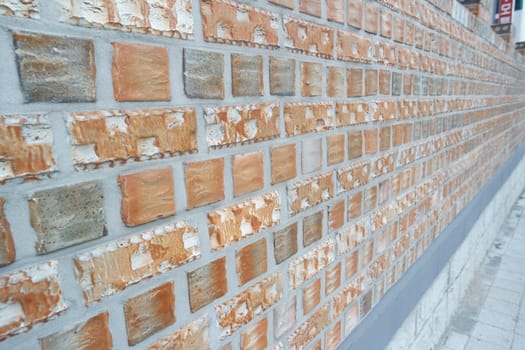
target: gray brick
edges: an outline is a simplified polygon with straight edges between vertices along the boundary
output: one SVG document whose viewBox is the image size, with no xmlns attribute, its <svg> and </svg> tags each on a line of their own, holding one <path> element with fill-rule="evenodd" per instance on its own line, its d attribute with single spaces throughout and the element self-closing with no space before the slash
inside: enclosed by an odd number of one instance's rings
<svg viewBox="0 0 525 350">
<path fill-rule="evenodd" d="M 263 84 L 263 63 L 262 56 L 248 56 L 237 54 L 232 54 L 231 60 L 232 78 L 232 92 L 234 96 L 262 96 L 264 87 Z"/>
<path fill-rule="evenodd" d="M 281 230 L 274 233 L 274 250 L 275 258 L 278 265 L 296 253 L 298 248 L 297 239 L 297 222 Z"/>
<path fill-rule="evenodd" d="M 224 54 L 190 49 L 184 49 L 184 80 L 185 92 L 188 97 L 195 98 L 201 98 L 220 99 L 224 98 L 224 83 L 223 79 L 224 69 Z"/>
<path fill-rule="evenodd" d="M 398 96 L 401 95 L 402 89 L 402 74 L 395 72 L 393 72 L 392 75 L 392 95 Z"/>
<path fill-rule="evenodd" d="M 270 57 L 270 91 L 272 95 L 293 96 L 295 93 L 295 60 L 283 59 L 274 57 Z"/>
</svg>

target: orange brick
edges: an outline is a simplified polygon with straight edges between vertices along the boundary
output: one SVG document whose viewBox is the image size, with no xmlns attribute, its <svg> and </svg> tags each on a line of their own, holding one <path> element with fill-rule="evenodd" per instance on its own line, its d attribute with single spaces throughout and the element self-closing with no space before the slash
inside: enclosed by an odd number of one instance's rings
<svg viewBox="0 0 525 350">
<path fill-rule="evenodd" d="M 169 282 L 132 298 L 124 303 L 124 309 L 128 339 L 128 345 L 134 345 L 163 329 L 175 323 L 175 296 L 173 290 L 173 282 Z"/>
<path fill-rule="evenodd" d="M 262 350 L 267 349 L 268 343 L 268 338 L 267 334 L 268 326 L 268 321 L 267 316 L 252 326 L 241 333 L 241 350 Z"/>
<path fill-rule="evenodd" d="M 337 127 L 353 125 L 364 123 L 367 121 L 368 117 L 367 115 L 369 111 L 369 104 L 360 102 L 354 103 L 339 103 L 339 101 L 336 105 L 336 119 Z"/>
<path fill-rule="evenodd" d="M 53 142 L 50 122 L 46 115 L 0 115 L 0 186 L 5 180 L 17 177 L 30 176 L 41 174 L 48 174 L 55 169 L 55 161 L 52 149 Z"/>
<path fill-rule="evenodd" d="M 348 155 L 349 159 L 353 159 L 361 157 L 363 154 L 363 132 L 361 131 L 353 131 L 355 132 L 350 132 L 348 135 Z"/>
<path fill-rule="evenodd" d="M 224 191 L 224 158 L 217 158 L 209 160 L 191 163 L 187 163 L 185 166 L 185 181 L 187 197 L 187 208 L 190 209 L 202 206 L 222 200 L 225 198 Z M 213 173 L 213 177 L 209 175 Z"/>
<path fill-rule="evenodd" d="M 183 222 L 172 224 L 164 225 L 153 230 L 133 235 L 127 238 L 100 246 L 79 255 L 74 260 L 76 274 L 81 288 L 84 294 L 84 301 L 88 304 L 123 290 L 128 286 L 169 270 L 200 257 L 200 244 L 196 228 Z M 119 269 L 111 269 L 112 266 L 119 266 Z"/>
<path fill-rule="evenodd" d="M 365 37 L 355 33 L 339 30 L 337 32 L 337 59 L 345 61 L 368 62 L 372 61 L 372 44 L 371 40 Z"/>
<path fill-rule="evenodd" d="M 202 349 L 209 348 L 208 325 L 208 319 L 206 315 L 193 321 L 169 335 L 158 341 L 148 348 L 148 350 L 157 350 L 170 349 L 179 350 Z"/>
<path fill-rule="evenodd" d="M 344 83 L 345 79 L 345 69 L 342 67 L 328 67 L 327 78 L 327 95 L 330 97 L 344 97 L 345 95 Z"/>
<path fill-rule="evenodd" d="M 328 214 L 329 218 L 329 225 L 331 229 L 335 229 L 339 228 L 343 226 L 345 222 L 345 204 L 344 200 L 340 200 L 342 201 L 337 202 L 333 205 L 329 206 Z"/>
<path fill-rule="evenodd" d="M 127 226 L 135 226 L 146 223 L 151 221 L 170 216 L 175 214 L 175 199 L 172 168 L 163 168 L 125 175 L 119 176 L 120 187 L 122 194 L 121 215 L 124 222 Z"/>
<path fill-rule="evenodd" d="M 333 303 L 334 318 L 337 317 L 360 296 L 361 296 L 364 290 L 365 286 L 364 284 L 365 280 L 364 276 L 358 276 L 348 283 L 341 292 L 334 296 Z"/>
<path fill-rule="evenodd" d="M 9 222 L 8 222 L 4 212 L 4 206 L 5 200 L 2 198 L 0 198 L 0 267 L 12 263 L 15 259 L 16 253 L 14 243 L 11 232 Z"/>
<path fill-rule="evenodd" d="M 166 101 L 171 99 L 170 91 L 169 70 L 169 63 L 168 52 L 166 48 L 162 47 L 143 45 L 119 43 L 113 43 L 114 50 L 112 71 L 114 96 L 117 101 Z"/>
<path fill-rule="evenodd" d="M 218 147 L 245 142 L 258 142 L 276 137 L 280 135 L 279 124 L 279 105 L 275 103 L 273 104 L 262 104 L 231 106 L 225 106 L 205 108 L 204 112 L 204 116 L 207 123 L 207 139 L 209 147 Z"/>
<path fill-rule="evenodd" d="M 380 147 L 379 147 L 381 151 L 388 150 L 391 146 L 391 127 L 384 127 L 380 129 L 380 137 L 379 135 L 380 141 Z"/>
<path fill-rule="evenodd" d="M 357 192 L 349 197 L 348 202 L 348 215 L 349 219 L 359 217 L 361 214 L 362 193 L 363 192 Z"/>
<path fill-rule="evenodd" d="M 285 16 L 283 20 L 286 38 L 286 47 L 298 52 L 326 58 L 332 58 L 334 39 L 334 32 L 332 28 L 323 26 L 310 22 L 305 21 L 298 19 Z"/>
<path fill-rule="evenodd" d="M 310 178 L 293 184 L 288 187 L 288 195 L 291 213 L 294 214 L 307 209 L 320 203 L 332 198 L 334 191 L 334 186 L 331 172 L 323 175 L 315 176 Z"/>
<path fill-rule="evenodd" d="M 358 272 L 359 266 L 359 252 L 360 251 L 356 250 L 354 252 L 346 256 L 345 261 L 345 278 L 348 279 L 352 277 Z"/>
<path fill-rule="evenodd" d="M 374 34 L 378 34 L 379 30 L 379 11 L 378 7 L 367 2 L 366 4 L 365 2 L 365 31 Z"/>
<path fill-rule="evenodd" d="M 364 130 L 364 135 L 365 143 L 364 141 L 365 150 L 365 154 L 367 154 L 376 153 L 378 150 L 378 146 L 379 134 L 377 129 L 366 129 L 368 130 Z"/>
<path fill-rule="evenodd" d="M 396 102 L 393 100 L 382 100 L 384 101 L 379 101 L 376 103 L 376 107 L 373 115 L 373 119 L 376 121 L 394 120 L 397 116 Z"/>
<path fill-rule="evenodd" d="M 348 69 L 348 75 L 347 82 L 348 86 L 347 90 L 348 97 L 358 97 L 363 96 L 363 70 L 361 69 L 357 69 L 351 68 L 353 69 Z"/>
<path fill-rule="evenodd" d="M 288 145 L 272 147 L 271 151 L 272 171 L 272 184 L 274 184 L 294 178 L 297 176 L 296 169 L 296 148 L 295 144 L 290 144 Z"/>
<path fill-rule="evenodd" d="M 10 336 L 26 331 L 36 323 L 45 321 L 65 310 L 67 307 L 62 297 L 62 291 L 58 279 L 58 264 L 55 260 L 24 268 L 7 275 L 0 277 L 0 303 L 2 303 L 2 311 L 3 315 L 10 315 L 3 318 L 0 330 L 0 341 Z"/>
<path fill-rule="evenodd" d="M 338 321 L 332 329 L 326 331 L 325 338 L 325 349 L 328 350 L 335 350 L 340 343 L 341 341 L 341 329 L 342 331 L 341 321 Z"/>
<path fill-rule="evenodd" d="M 240 285 L 244 285 L 251 280 L 267 271 L 267 260 L 266 239 L 264 238 L 238 250 L 236 254 L 236 267 Z"/>
<path fill-rule="evenodd" d="M 368 70 L 368 68 L 365 72 L 365 95 L 367 96 L 376 95 L 378 91 L 378 71 L 376 70 Z"/>
<path fill-rule="evenodd" d="M 234 195 L 236 196 L 262 189 L 264 185 L 264 171 L 263 156 L 262 152 L 255 152 L 239 155 L 235 155 L 233 158 L 233 171 Z"/>
<path fill-rule="evenodd" d="M 295 350 L 303 348 L 325 328 L 327 327 L 330 322 L 330 304 L 328 303 L 321 307 L 318 311 L 313 314 L 291 334 L 288 338 L 290 348 Z"/>
<path fill-rule="evenodd" d="M 326 277 L 325 290 L 326 295 L 329 295 L 341 285 L 341 272 L 342 266 L 341 262 L 339 262 L 333 266 L 332 267 L 327 269 L 326 273 Z"/>
<path fill-rule="evenodd" d="M 172 108 L 168 109 L 103 111 L 71 113 L 68 118 L 68 126 L 72 139 L 72 152 L 74 163 L 79 166 L 86 168 L 88 164 L 101 164 L 108 162 L 112 165 L 118 162 L 124 162 L 130 159 L 141 160 L 180 154 L 197 151 L 195 110 L 190 108 Z"/>
<path fill-rule="evenodd" d="M 385 95 L 390 95 L 391 91 L 391 75 L 390 71 L 384 70 L 380 70 L 379 73 L 379 93 Z"/>
<path fill-rule="evenodd" d="M 319 305 L 321 298 L 321 280 L 317 278 L 317 280 L 313 282 L 309 285 L 303 289 L 302 297 L 303 301 L 303 313 L 306 315 L 318 305 Z"/>
<path fill-rule="evenodd" d="M 109 316 L 108 312 L 103 312 L 81 323 L 74 325 L 73 328 L 66 327 L 65 329 L 53 334 L 39 340 L 42 350 L 67 349 L 67 348 L 76 349 L 112 349 L 112 335 L 109 328 Z"/>
<path fill-rule="evenodd" d="M 301 93 L 302 96 L 318 96 L 322 95 L 322 84 L 323 80 L 322 77 L 323 65 L 319 63 L 302 62 L 301 65 L 301 78 L 302 82 Z"/>
<path fill-rule="evenodd" d="M 367 236 L 367 224 L 363 221 L 358 221 L 346 227 L 344 230 L 337 232 L 336 236 L 338 252 L 339 255 L 342 255 L 359 246 L 364 241 Z"/>
<path fill-rule="evenodd" d="M 375 241 L 371 240 L 366 242 L 361 246 L 360 251 L 360 259 L 362 266 L 366 266 L 367 265 L 372 261 L 374 254 L 374 242 Z"/>
<path fill-rule="evenodd" d="M 327 19 L 330 21 L 338 22 L 340 23 L 344 23 L 344 19 L 345 1 L 343 0 L 326 0 L 327 12 Z"/>
<path fill-rule="evenodd" d="M 384 10 L 381 10 L 381 18 L 380 16 L 381 24 L 381 36 L 388 38 L 392 38 L 392 23 L 393 19 L 392 17 L 392 13 L 388 12 Z"/>
<path fill-rule="evenodd" d="M 333 103 L 286 103 L 284 109 L 285 127 L 287 136 L 292 136 L 315 132 L 323 131 L 332 129 L 334 124 L 335 111 Z"/>
<path fill-rule="evenodd" d="M 331 239 L 329 239 L 307 252 L 290 263 L 288 271 L 289 281 L 289 285 L 292 290 L 299 287 L 335 260 L 335 242 Z"/>
<path fill-rule="evenodd" d="M 320 211 L 316 213 L 305 217 L 303 221 L 303 246 L 307 246 L 321 239 L 323 235 L 323 213 L 324 212 Z"/>
<path fill-rule="evenodd" d="M 393 38 L 395 41 L 402 42 L 404 41 L 404 30 L 405 20 L 398 16 L 394 16 L 394 33 Z"/>
<path fill-rule="evenodd" d="M 219 0 L 206 0 L 200 2 L 204 40 L 214 42 L 243 45 L 257 47 L 279 47 L 279 36 L 277 23 L 279 16 L 275 13 L 250 6 L 229 1 Z"/>
<path fill-rule="evenodd" d="M 280 300 L 282 296 L 282 282 L 280 273 L 276 273 L 269 276 L 221 304 L 215 307 L 218 323 L 221 328 L 220 333 L 221 338 L 225 337 L 232 334 L 236 330 L 245 324 L 248 323 Z"/>
<path fill-rule="evenodd" d="M 364 161 L 352 164 L 346 167 L 342 168 L 337 171 L 337 177 L 340 191 L 347 191 L 365 185 L 369 182 L 371 173 L 371 166 L 369 162 Z"/>
<path fill-rule="evenodd" d="M 321 17 L 321 1 L 319 0 L 300 0 L 299 3 L 299 10 L 300 12 L 312 15 L 312 16 Z"/>
<path fill-rule="evenodd" d="M 363 1 L 359 0 L 349 0 L 348 3 L 348 24 L 354 27 L 359 29 L 362 27 L 363 5 Z"/>
<path fill-rule="evenodd" d="M 380 256 L 373 261 L 370 265 L 368 269 L 368 273 L 371 278 L 377 278 L 384 273 L 384 271 L 390 267 L 390 253 L 388 250 L 386 253 Z"/>
<path fill-rule="evenodd" d="M 228 290 L 226 267 L 226 257 L 221 257 L 206 265 L 202 266 L 187 274 L 190 304 L 191 312 L 195 312 L 214 301 L 216 299 L 226 294 Z"/>
<path fill-rule="evenodd" d="M 343 162 L 345 159 L 345 134 L 339 134 L 337 135 L 331 135 L 327 137 L 328 149 L 328 155 L 327 159 L 328 165 L 332 165 Z"/>
<path fill-rule="evenodd" d="M 267 228 L 274 226 L 280 222 L 280 198 L 278 192 L 270 192 L 270 193 L 247 200 L 243 202 L 219 209 L 208 213 L 209 237 L 210 235 L 211 246 L 213 251 L 220 249 L 234 242 L 242 240 Z"/>
</svg>

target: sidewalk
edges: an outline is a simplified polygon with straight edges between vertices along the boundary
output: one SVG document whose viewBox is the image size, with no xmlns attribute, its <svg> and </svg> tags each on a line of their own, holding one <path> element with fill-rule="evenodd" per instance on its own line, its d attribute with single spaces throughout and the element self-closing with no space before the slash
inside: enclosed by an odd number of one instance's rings
<svg viewBox="0 0 525 350">
<path fill-rule="evenodd" d="M 474 280 L 469 286 L 462 304 L 443 335 L 436 350 L 525 350 L 525 191 L 514 205 L 477 274 Z"/>
</svg>

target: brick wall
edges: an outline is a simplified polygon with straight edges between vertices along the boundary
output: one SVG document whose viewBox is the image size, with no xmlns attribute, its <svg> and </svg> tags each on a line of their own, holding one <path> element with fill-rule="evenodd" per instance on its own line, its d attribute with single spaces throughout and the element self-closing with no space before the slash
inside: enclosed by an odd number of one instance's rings
<svg viewBox="0 0 525 350">
<path fill-rule="evenodd" d="M 525 73 L 521 58 L 487 26 L 453 0 L 416 1 L 280 0 L 238 2 L 221 0 L 59 0 L 0 0 L 0 293 L 0 338 L 2 347 L 21 349 L 98 348 L 133 349 L 335 349 L 442 231 L 525 139 Z"/>
</svg>

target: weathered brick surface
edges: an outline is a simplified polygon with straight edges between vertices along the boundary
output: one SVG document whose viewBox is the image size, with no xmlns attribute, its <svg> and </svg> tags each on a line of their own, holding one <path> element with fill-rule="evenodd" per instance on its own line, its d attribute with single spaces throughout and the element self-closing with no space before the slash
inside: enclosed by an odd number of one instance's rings
<svg viewBox="0 0 525 350">
<path fill-rule="evenodd" d="M 238 250 L 236 254 L 236 268 L 240 284 L 242 285 L 267 271 L 267 258 L 266 239 L 262 239 L 244 247 Z"/>
<path fill-rule="evenodd" d="M 0 198 L 0 267 L 11 263 L 15 260 L 16 252 L 12 235 L 9 223 L 5 215 L 4 208 L 5 200 L 2 198 Z"/>
<path fill-rule="evenodd" d="M 278 338 L 290 330 L 296 321 L 296 313 L 297 307 L 296 297 L 293 297 L 286 301 L 287 302 L 282 302 L 274 308 L 274 335 Z"/>
<path fill-rule="evenodd" d="M 196 133 L 196 121 L 195 110 L 191 108 L 171 108 L 169 109 L 137 110 L 117 110 L 90 112 L 75 112 L 70 114 L 68 118 L 68 128 L 72 138 L 72 153 L 75 164 L 85 169 L 90 164 L 100 165 L 107 162 L 111 165 L 129 160 L 144 160 L 176 155 L 196 151 L 197 146 Z"/>
<path fill-rule="evenodd" d="M 323 157 L 322 143 L 322 139 L 319 138 L 315 139 L 307 139 L 302 142 L 302 160 L 301 158 L 302 173 L 305 174 L 311 173 L 321 169 L 322 165 Z"/>
<path fill-rule="evenodd" d="M 185 94 L 191 98 L 199 98 L 220 99 L 224 98 L 224 55 L 220 53 L 185 48 L 184 51 L 184 84 Z"/>
<path fill-rule="evenodd" d="M 268 338 L 267 334 L 268 324 L 268 319 L 269 318 L 265 317 L 254 325 L 241 333 L 241 350 L 262 350 L 267 349 L 268 345 Z"/>
<path fill-rule="evenodd" d="M 322 95 L 322 87 L 323 81 L 322 74 L 323 68 L 322 64 L 318 63 L 303 62 L 301 65 L 301 81 L 302 79 L 301 94 L 303 96 L 318 96 Z"/>
<path fill-rule="evenodd" d="M 303 221 L 303 246 L 307 246 L 321 239 L 323 235 L 323 213 L 322 211 L 305 217 Z"/>
<path fill-rule="evenodd" d="M 282 59 L 277 57 L 272 56 L 270 59 L 270 91 L 272 95 L 293 96 L 295 93 L 295 60 L 286 59 Z"/>
<path fill-rule="evenodd" d="M 209 347 L 208 328 L 208 320 L 207 315 L 203 317 L 199 318 L 192 321 L 188 324 L 169 335 L 163 338 L 147 349 L 149 350 L 159 350 L 168 349 L 181 350 L 204 349 Z"/>
<path fill-rule="evenodd" d="M 311 278 L 320 271 L 335 260 L 335 242 L 331 239 L 329 239 L 310 250 L 307 254 L 296 259 L 289 264 L 289 285 L 291 289 L 295 289 Z"/>
<path fill-rule="evenodd" d="M 279 264 L 281 263 L 296 253 L 298 249 L 297 236 L 297 223 L 294 223 L 274 233 L 274 251 L 276 263 Z"/>
<path fill-rule="evenodd" d="M 40 343 L 42 350 L 48 350 L 70 348 L 85 350 L 86 349 L 112 349 L 112 335 L 109 326 L 109 316 L 108 312 L 103 312 L 83 322 L 75 324 L 72 328 L 59 331 L 40 340 Z"/>
<path fill-rule="evenodd" d="M 330 321 L 330 305 L 326 304 L 313 314 L 291 334 L 288 338 L 289 343 L 291 349 L 301 349 L 306 345 L 315 337 L 326 327 L 327 327 Z"/>
<path fill-rule="evenodd" d="M 286 47 L 291 48 L 292 50 L 313 55 L 327 58 L 331 58 L 332 56 L 334 37 L 334 32 L 331 28 L 318 25 L 314 23 L 294 18 L 284 17 L 284 25 L 286 37 Z"/>
<path fill-rule="evenodd" d="M 38 19 L 40 17 L 37 0 L 0 0 L 0 15 L 15 16 L 23 17 L 32 18 Z"/>
<path fill-rule="evenodd" d="M 236 196 L 262 189 L 264 185 L 264 164 L 262 152 L 255 152 L 239 155 L 235 155 L 233 159 L 233 167 L 234 195 Z"/>
<path fill-rule="evenodd" d="M 303 314 L 307 314 L 319 304 L 321 299 L 321 280 L 317 279 L 309 285 L 304 288 L 302 293 L 303 307 Z"/>
<path fill-rule="evenodd" d="M 226 258 L 222 257 L 187 274 L 190 302 L 190 308 L 192 312 L 194 312 L 209 304 L 216 299 L 226 294 L 228 290 L 228 283 L 226 275 Z"/>
<path fill-rule="evenodd" d="M 272 184 L 278 183 L 287 180 L 293 179 L 297 175 L 296 164 L 296 148 L 295 144 L 289 144 L 291 145 L 277 146 L 272 148 L 271 151 L 272 173 Z"/>
<path fill-rule="evenodd" d="M 153 334 L 167 327 L 175 322 L 175 298 L 173 290 L 173 283 L 170 282 L 129 299 L 124 305 L 124 311 L 129 345 L 135 345 Z"/>
<path fill-rule="evenodd" d="M 218 250 L 234 242 L 238 241 L 255 234 L 280 222 L 280 199 L 277 192 L 272 192 L 265 195 L 254 198 L 229 207 L 222 208 L 212 212 L 208 213 L 208 224 L 211 243 L 213 250 Z"/>
<path fill-rule="evenodd" d="M 187 198 L 187 208 L 190 209 L 219 201 L 224 199 L 224 158 L 217 158 L 199 162 L 189 163 L 185 165 L 185 179 Z"/>
<path fill-rule="evenodd" d="M 249 56 L 237 54 L 233 54 L 231 58 L 232 80 L 232 92 L 234 96 L 259 96 L 263 95 L 263 61 L 262 56 Z"/>
<path fill-rule="evenodd" d="M 306 180 L 300 181 L 289 186 L 288 187 L 288 200 L 290 204 L 290 211 L 294 214 L 332 198 L 334 191 L 333 177 L 331 173 L 321 175 L 312 177 Z"/>
<path fill-rule="evenodd" d="M 37 234 L 37 240 L 36 249 L 39 254 L 46 253 L 98 238 L 106 234 L 102 184 L 98 182 L 88 182 L 69 186 L 56 188 L 35 193 L 29 201 L 31 223 Z"/>
<path fill-rule="evenodd" d="M 129 226 L 135 226 L 175 214 L 175 206 L 173 178 L 172 168 L 163 168 L 119 176 L 119 182 L 122 194 L 121 213 L 122 219 L 125 224 Z"/>
<path fill-rule="evenodd" d="M 107 296 L 114 294 L 132 284 L 137 283 L 152 276 L 171 270 L 182 264 L 198 258 L 200 254 L 200 243 L 196 228 L 183 222 L 174 224 L 164 225 L 153 230 L 133 235 L 127 238 L 100 246 L 88 252 L 78 255 L 75 259 L 75 269 L 79 284 L 84 293 L 84 298 L 86 303 L 97 301 Z"/>
<path fill-rule="evenodd" d="M 54 170 L 56 162 L 53 154 L 52 147 L 53 138 L 51 132 L 51 127 L 47 116 L 43 115 L 6 115 L 0 117 L 0 183 L 8 179 L 17 177 L 30 176 L 41 174 L 47 174 Z"/>
<path fill-rule="evenodd" d="M 27 330 L 34 324 L 38 322 L 43 322 L 65 310 L 67 306 L 62 297 L 62 291 L 58 279 L 58 262 L 53 260 L 18 270 L 10 274 L 0 277 L 0 303 L 2 303 L 2 320 L 0 328 L 0 340 L 13 335 Z"/>
<path fill-rule="evenodd" d="M 307 133 L 323 131 L 331 129 L 334 123 L 334 117 L 335 113 L 333 104 L 331 103 L 314 104 L 308 103 L 294 103 L 285 105 L 284 115 L 286 132 L 288 136 L 298 135 Z"/>
</svg>

